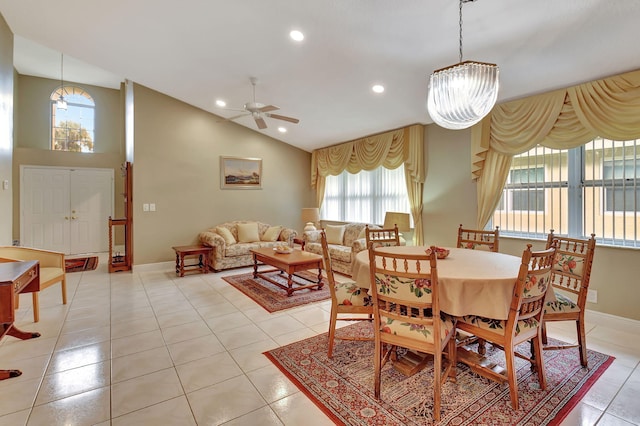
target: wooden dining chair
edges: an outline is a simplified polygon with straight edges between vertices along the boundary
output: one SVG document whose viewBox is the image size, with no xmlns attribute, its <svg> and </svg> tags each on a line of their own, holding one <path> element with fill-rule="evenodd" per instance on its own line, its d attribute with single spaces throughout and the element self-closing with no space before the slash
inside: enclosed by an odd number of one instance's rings
<svg viewBox="0 0 640 426">
<path fill-rule="evenodd" d="M 464 228 L 461 223 L 458 229 L 457 243 L 456 247 L 460 248 L 477 250 L 485 250 L 493 252 L 499 252 L 499 229 L 497 226 L 494 231 L 486 230 L 480 230 Z M 464 346 L 476 342 L 478 343 L 478 352 L 483 355 L 486 351 L 485 346 L 485 342 L 475 336 L 464 333 L 458 332 L 458 346 Z"/>
<path fill-rule="evenodd" d="M 555 301 L 548 301 L 545 306 L 542 329 L 542 339 L 545 350 L 573 348 L 578 346 L 580 355 L 580 362 L 583 367 L 588 367 L 585 326 L 585 313 L 590 276 L 596 243 L 594 234 L 588 239 L 581 239 L 556 236 L 553 228 L 547 238 L 547 248 L 556 246 L 556 256 L 551 273 L 551 283 L 554 288 Z M 546 325 L 547 321 L 575 321 L 577 332 L 577 344 L 555 345 L 547 345 Z"/>
<path fill-rule="evenodd" d="M 374 247 L 391 246 L 400 246 L 400 238 L 398 228 L 395 224 L 393 228 L 381 229 L 372 229 L 367 225 L 365 228 L 365 236 L 366 246 L 368 249 L 373 242 Z"/>
<path fill-rule="evenodd" d="M 499 228 L 496 226 L 495 230 L 481 230 L 464 228 L 461 223 L 458 229 L 457 243 L 456 247 L 461 248 L 486 250 L 494 252 L 499 252 Z"/>
<path fill-rule="evenodd" d="M 433 355 L 434 369 L 433 387 L 434 391 L 433 417 L 435 421 L 440 421 L 441 386 L 450 377 L 455 381 L 456 371 L 455 318 L 441 312 L 438 294 L 437 260 L 435 247 L 431 247 L 431 254 L 405 254 L 384 252 L 384 248 L 371 247 L 369 251 L 371 288 L 373 289 L 375 350 L 374 369 L 374 395 L 380 399 L 381 389 L 381 369 L 391 358 L 392 362 L 399 347 Z M 446 360 L 443 361 L 443 354 L 446 350 Z M 432 359 L 426 356 L 425 360 Z"/>
<path fill-rule="evenodd" d="M 544 390 L 546 386 L 546 379 L 542 353 L 542 318 L 546 293 L 547 289 L 550 284 L 551 272 L 556 251 L 554 247 L 540 251 L 531 251 L 531 244 L 528 244 L 522 255 L 522 261 L 514 287 L 513 295 L 510 304 L 508 319 L 504 320 L 488 318 L 471 315 L 458 318 L 457 329 L 464 331 L 479 338 L 492 343 L 494 347 L 500 348 L 505 352 L 506 366 L 506 379 L 500 368 L 483 369 L 481 374 L 500 382 L 508 382 L 512 406 L 516 411 L 519 406 L 515 357 L 521 357 L 531 362 L 532 366 L 537 373 L 540 388 Z M 532 355 L 528 357 L 515 351 L 516 346 L 527 341 L 531 341 Z M 465 362 L 465 358 L 461 356 L 460 361 Z"/>
<path fill-rule="evenodd" d="M 331 308 L 328 338 L 328 357 L 332 358 L 335 339 L 346 340 L 372 340 L 372 337 L 365 335 L 336 335 L 336 331 L 337 321 L 372 321 L 373 315 L 373 307 L 371 299 L 366 290 L 358 286 L 355 282 L 351 281 L 336 282 L 333 272 L 326 235 L 323 229 L 320 234 L 324 263 L 324 267 L 331 295 Z"/>
</svg>

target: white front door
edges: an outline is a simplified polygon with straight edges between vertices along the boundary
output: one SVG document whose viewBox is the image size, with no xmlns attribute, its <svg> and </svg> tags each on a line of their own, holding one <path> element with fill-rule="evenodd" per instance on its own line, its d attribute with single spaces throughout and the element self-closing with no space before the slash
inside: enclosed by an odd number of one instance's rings
<svg viewBox="0 0 640 426">
<path fill-rule="evenodd" d="M 21 224 L 21 245 L 74 254 L 93 252 L 103 252 L 108 250 L 108 217 L 113 214 L 113 169 L 86 169 L 78 168 L 72 169 L 25 166 L 22 169 L 21 202 L 22 217 Z"/>
</svg>

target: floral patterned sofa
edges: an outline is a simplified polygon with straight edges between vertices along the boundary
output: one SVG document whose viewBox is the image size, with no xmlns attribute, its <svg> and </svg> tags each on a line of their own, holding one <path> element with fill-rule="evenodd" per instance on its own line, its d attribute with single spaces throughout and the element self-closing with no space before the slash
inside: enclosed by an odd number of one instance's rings
<svg viewBox="0 0 640 426">
<path fill-rule="evenodd" d="M 333 271 L 346 275 L 351 276 L 353 262 L 357 253 L 366 249 L 365 228 L 368 225 L 364 223 L 348 223 L 343 225 L 327 225 L 324 227 L 327 237 L 329 252 L 332 261 Z M 314 231 L 305 231 L 303 235 L 304 246 L 304 250 L 321 255 L 323 254 L 320 237 L 321 230 Z M 380 229 L 380 226 L 369 224 L 369 229 Z"/>
<path fill-rule="evenodd" d="M 200 233 L 198 238 L 201 244 L 214 247 L 210 260 L 210 268 L 215 271 L 253 265 L 253 259 L 250 249 L 262 247 L 273 247 L 284 243 L 289 244 L 297 235 L 297 231 L 280 226 L 272 226 L 264 223 L 253 221 L 232 221 L 223 223 Z"/>
</svg>

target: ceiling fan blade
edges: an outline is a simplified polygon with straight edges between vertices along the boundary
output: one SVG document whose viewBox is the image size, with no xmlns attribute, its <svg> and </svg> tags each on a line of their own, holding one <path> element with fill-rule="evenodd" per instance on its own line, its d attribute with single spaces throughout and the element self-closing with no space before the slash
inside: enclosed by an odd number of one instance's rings
<svg viewBox="0 0 640 426">
<path fill-rule="evenodd" d="M 238 118 L 243 117 L 249 115 L 249 113 L 244 113 L 246 114 L 241 114 L 227 118 L 223 118 L 222 120 L 219 120 L 219 122 L 223 122 L 232 121 Z"/>
<path fill-rule="evenodd" d="M 299 119 L 281 115 L 277 114 L 264 114 L 269 117 L 276 119 L 290 122 L 295 124 L 299 123 Z"/>
<path fill-rule="evenodd" d="M 254 119 L 259 129 L 266 129 L 267 127 L 267 125 L 264 119 L 263 118 L 258 116 L 259 117 L 254 117 Z"/>
<path fill-rule="evenodd" d="M 260 112 L 267 112 L 274 111 L 280 109 L 279 107 L 272 105 L 267 105 L 260 108 L 259 109 Z"/>
</svg>

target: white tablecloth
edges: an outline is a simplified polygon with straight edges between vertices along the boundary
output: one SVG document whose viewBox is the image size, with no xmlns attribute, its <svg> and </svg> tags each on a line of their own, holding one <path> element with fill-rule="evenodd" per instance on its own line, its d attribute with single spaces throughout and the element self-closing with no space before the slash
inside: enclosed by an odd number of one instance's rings
<svg viewBox="0 0 640 426">
<path fill-rule="evenodd" d="M 485 251 L 451 248 L 449 256 L 445 259 L 438 259 L 438 273 L 440 289 L 440 304 L 441 310 L 454 316 L 475 315 L 498 319 L 507 319 L 514 286 L 521 262 L 521 257 Z M 361 288 L 370 288 L 369 255 L 368 250 L 358 252 L 355 259 L 352 277 Z M 423 253 L 427 247 L 419 246 L 384 247 L 384 251 L 408 253 Z"/>
</svg>

